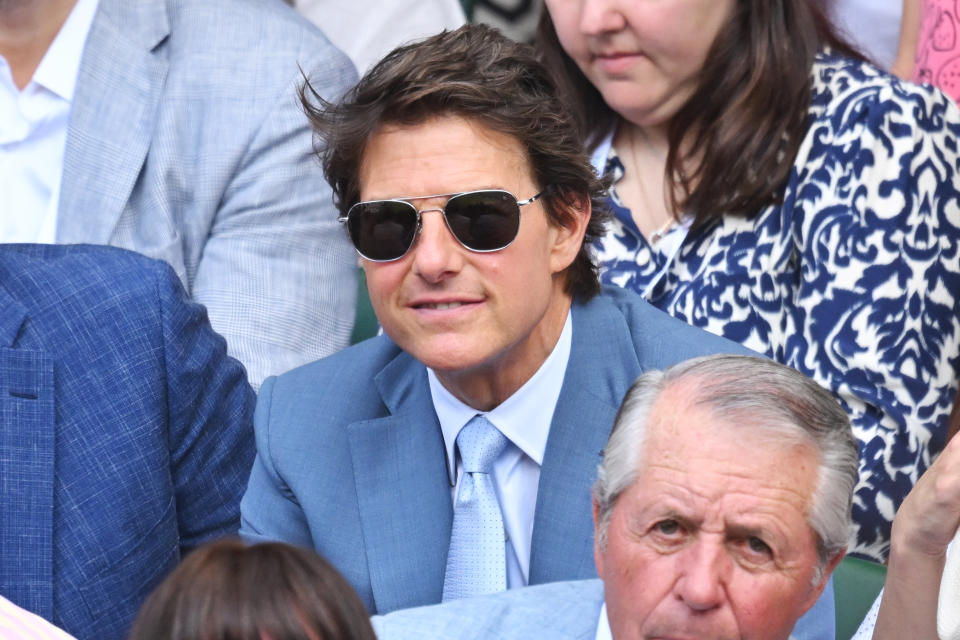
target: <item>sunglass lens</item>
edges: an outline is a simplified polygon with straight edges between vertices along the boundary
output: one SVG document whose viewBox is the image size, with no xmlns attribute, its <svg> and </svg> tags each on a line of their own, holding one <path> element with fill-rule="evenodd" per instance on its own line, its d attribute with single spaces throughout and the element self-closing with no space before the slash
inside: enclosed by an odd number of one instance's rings
<svg viewBox="0 0 960 640">
<path fill-rule="evenodd" d="M 376 201 L 356 204 L 349 212 L 347 225 L 351 239 L 361 255 L 371 260 L 380 261 L 394 260 L 403 256 L 412 245 L 417 229 L 417 211 L 411 204 L 399 201 Z"/>
<path fill-rule="evenodd" d="M 445 208 L 446 221 L 452 232 L 465 247 L 478 251 L 492 251 L 501 249 L 509 245 L 516 237 L 519 227 L 519 208 L 516 198 L 506 191 L 491 190 L 466 193 L 450 199 Z"/>
</svg>

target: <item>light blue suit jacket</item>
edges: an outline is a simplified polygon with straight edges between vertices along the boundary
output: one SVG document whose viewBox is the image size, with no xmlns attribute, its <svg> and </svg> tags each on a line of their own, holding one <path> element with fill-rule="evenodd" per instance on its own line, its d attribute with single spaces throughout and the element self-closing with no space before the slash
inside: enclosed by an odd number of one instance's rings
<svg viewBox="0 0 960 640">
<path fill-rule="evenodd" d="M 20 606 L 46 618 L 82 640 L 121 640 L 145 597 L 179 561 L 181 554 L 209 540 L 233 533 L 239 524 L 239 502 L 254 454 L 252 420 L 255 397 L 238 362 L 226 356 L 225 341 L 211 330 L 203 306 L 189 302 L 178 279 L 167 265 L 130 252 L 106 247 L 0 244 L 0 594 Z"/>
<path fill-rule="evenodd" d="M 440 602 L 453 514 L 441 429 L 433 407 L 425 367 L 383 335 L 266 382 L 260 392 L 255 420 L 258 454 L 242 504 L 242 535 L 251 540 L 281 540 L 318 550 L 344 574 L 371 612 L 385 613 L 397 609 Z M 607 287 L 603 295 L 572 307 L 573 336 L 568 366 L 545 449 L 535 510 L 529 574 L 529 584 L 595 577 L 590 488 L 620 402 L 635 378 L 646 369 L 662 368 L 689 357 L 717 352 L 746 353 L 745 348 L 690 326 L 655 309 L 631 292 Z"/>
<path fill-rule="evenodd" d="M 346 347 L 352 327 L 356 285 L 354 252 L 336 219 L 331 193 L 311 152 L 311 131 L 295 96 L 303 67 L 320 94 L 332 100 L 357 79 L 351 63 L 316 30 L 278 0 L 101 0 L 82 57 L 68 129 L 56 237 L 57 242 L 106 244 L 131 249 L 172 264 L 192 298 L 207 306 L 214 327 L 227 338 L 230 351 L 246 365 L 252 383 Z"/>
<path fill-rule="evenodd" d="M 528 640 L 532 638 L 548 638 L 552 640 L 591 640 L 595 639 L 603 598 L 603 584 L 599 579 L 555 583 L 508 591 L 488 596 L 452 601 L 444 604 L 405 610 L 372 619 L 379 640 Z M 832 583 L 829 583 L 819 601 L 798 621 L 790 640 L 832 640 L 835 636 L 835 621 Z"/>
</svg>

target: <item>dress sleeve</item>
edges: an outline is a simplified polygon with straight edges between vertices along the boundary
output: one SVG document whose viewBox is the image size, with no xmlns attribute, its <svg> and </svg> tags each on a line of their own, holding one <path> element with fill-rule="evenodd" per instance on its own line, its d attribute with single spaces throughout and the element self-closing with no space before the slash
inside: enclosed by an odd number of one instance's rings
<svg viewBox="0 0 960 640">
<path fill-rule="evenodd" d="M 820 381 L 827 381 L 848 411 L 861 448 L 860 479 L 852 507 L 858 535 L 853 550 L 878 561 L 886 555 L 894 511 L 944 444 L 947 422 L 960 374 L 960 199 L 958 193 L 960 114 L 955 104 L 936 90 L 914 86 L 883 76 L 868 89 L 847 82 L 811 126 L 806 161 L 800 170 L 798 199 L 804 209 L 797 242 L 801 245 L 800 296 L 786 353 L 792 364 Z"/>
</svg>

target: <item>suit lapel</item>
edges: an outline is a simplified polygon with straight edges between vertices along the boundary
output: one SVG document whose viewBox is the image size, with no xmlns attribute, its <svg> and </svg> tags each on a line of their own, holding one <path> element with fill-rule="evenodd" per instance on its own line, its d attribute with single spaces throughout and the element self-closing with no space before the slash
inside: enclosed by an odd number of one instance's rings
<svg viewBox="0 0 960 640">
<path fill-rule="evenodd" d="M 163 0 L 102 0 L 89 34 L 80 66 L 68 129 L 58 216 L 57 241 L 61 243 L 91 242 L 107 244 L 143 166 L 156 123 L 159 102 L 167 71 L 167 61 L 153 50 L 167 36 L 169 29 Z"/>
<path fill-rule="evenodd" d="M 573 334 L 569 361 L 552 422 L 542 465 L 535 513 L 529 577 L 530 584 L 595 577 L 590 489 L 595 479 L 597 466 L 622 398 L 633 381 L 642 371 L 637 358 L 637 350 L 623 317 L 609 301 L 597 298 L 585 305 L 575 304 L 573 308 Z"/>
<path fill-rule="evenodd" d="M 407 354 L 402 353 L 382 370 L 374 380 L 391 416 L 351 424 L 348 428 L 361 523 L 376 611 L 381 612 L 440 601 L 452 523 L 452 505 L 440 426 L 434 410 L 424 367 Z"/>
<path fill-rule="evenodd" d="M 55 431 L 52 358 L 43 351 L 14 348 L 27 320 L 26 310 L 0 286 L 0 306 L 4 311 L 0 324 L 0 463 L 3 467 L 0 476 L 0 593 L 18 605 L 49 619 L 53 616 L 53 588 L 52 555 Z"/>
</svg>

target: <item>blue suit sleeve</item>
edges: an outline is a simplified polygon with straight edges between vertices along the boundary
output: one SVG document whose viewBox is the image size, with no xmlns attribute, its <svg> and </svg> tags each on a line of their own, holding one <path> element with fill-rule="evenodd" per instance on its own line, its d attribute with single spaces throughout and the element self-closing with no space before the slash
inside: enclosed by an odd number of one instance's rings
<svg viewBox="0 0 960 640">
<path fill-rule="evenodd" d="M 252 422 L 255 394 L 247 382 L 243 366 L 227 355 L 225 340 L 211 329 L 204 307 L 189 301 L 178 279 L 171 269 L 163 266 L 163 274 L 158 280 L 158 294 L 161 305 L 168 414 L 172 482 L 174 486 L 181 550 L 185 552 L 209 540 L 236 533 L 239 525 L 239 503 L 254 455 Z"/>
<path fill-rule="evenodd" d="M 275 465 L 271 449 L 270 434 L 270 415 L 276 378 L 268 378 L 260 390 L 255 416 L 257 454 L 250 477 L 248 487 L 241 504 L 242 517 L 240 535 L 249 542 L 280 541 L 312 549 L 313 544 L 305 515 L 296 498 L 287 486 Z"/>
</svg>

